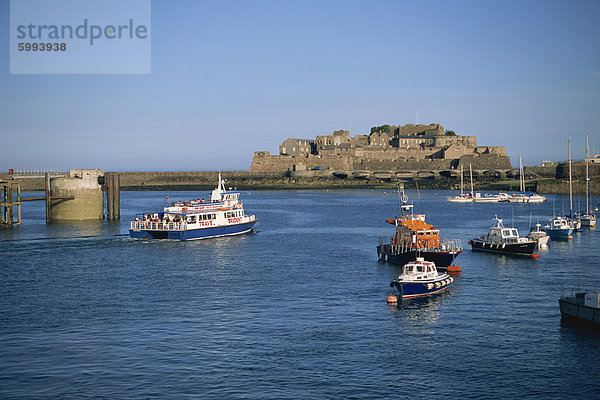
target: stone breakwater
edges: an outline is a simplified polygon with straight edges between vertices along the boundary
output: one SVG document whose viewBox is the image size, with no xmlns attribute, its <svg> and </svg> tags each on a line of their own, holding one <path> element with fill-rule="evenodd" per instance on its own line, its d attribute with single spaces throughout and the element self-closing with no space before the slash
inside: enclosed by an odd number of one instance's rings
<svg viewBox="0 0 600 400">
<path fill-rule="evenodd" d="M 288 173 L 253 173 L 246 171 L 222 171 L 222 176 L 226 181 L 226 186 L 241 190 L 282 189 L 323 189 L 396 188 L 396 182 L 394 178 L 388 179 L 382 179 L 371 177 L 367 179 L 338 177 L 325 174 L 320 175 L 316 174 L 308 176 L 292 176 Z M 219 171 L 179 171 L 175 172 L 120 172 L 120 182 L 121 190 L 130 191 L 171 190 L 210 190 L 215 187 L 218 177 Z M 404 186 L 409 189 L 417 186 L 421 189 L 454 190 L 458 188 L 458 178 L 454 177 L 450 179 L 401 179 Z M 563 179 L 553 179 L 537 175 L 539 180 L 526 182 L 528 189 L 535 190 L 539 193 L 568 193 L 569 187 L 568 182 Z M 476 190 L 507 191 L 511 184 L 514 190 L 517 181 L 503 181 L 480 179 L 476 179 L 475 184 Z M 44 178 L 22 180 L 21 187 L 23 191 L 44 191 Z M 574 193 L 585 193 L 584 179 L 576 177 L 573 184 Z M 591 183 L 592 194 L 600 194 L 600 180 L 594 176 Z M 8 179 L 8 175 L 0 172 L 0 179 Z"/>
</svg>

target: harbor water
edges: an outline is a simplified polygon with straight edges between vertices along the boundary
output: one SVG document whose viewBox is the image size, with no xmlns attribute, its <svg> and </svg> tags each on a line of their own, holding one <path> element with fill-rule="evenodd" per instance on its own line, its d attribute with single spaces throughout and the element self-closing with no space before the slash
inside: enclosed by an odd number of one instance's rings
<svg viewBox="0 0 600 400">
<path fill-rule="evenodd" d="M 256 234 L 188 242 L 131 240 L 127 234 L 130 219 L 139 212 L 161 208 L 167 194 L 173 200 L 201 197 L 195 192 L 121 192 L 121 220 L 46 224 L 43 202 L 32 202 L 23 207 L 23 225 L 0 230 L 0 399 L 80 398 L 332 398 L 518 398 L 598 398 L 600 391 L 600 333 L 561 322 L 558 302 L 562 287 L 600 290 L 600 231 L 587 229 L 567 241 L 551 242 L 537 260 L 471 252 L 467 240 L 486 233 L 496 214 L 525 235 L 532 223 L 545 220 L 568 205 L 568 196 L 551 196 L 544 204 L 446 204 L 446 192 L 408 192 L 416 213 L 425 213 L 444 238 L 460 238 L 465 249 L 455 262 L 463 268 L 448 292 L 428 298 L 408 300 L 392 306 L 386 304 L 390 281 L 399 275 L 402 267 L 377 261 L 378 237 L 391 237 L 395 228 L 384 220 L 398 215 L 398 193 L 380 190 L 322 191 L 243 191 L 241 196 L 246 212 L 257 215 Z"/>
</svg>

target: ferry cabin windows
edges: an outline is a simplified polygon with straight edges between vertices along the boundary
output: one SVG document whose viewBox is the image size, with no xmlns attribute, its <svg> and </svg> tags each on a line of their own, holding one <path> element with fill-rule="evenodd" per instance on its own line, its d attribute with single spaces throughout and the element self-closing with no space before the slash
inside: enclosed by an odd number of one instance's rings
<svg viewBox="0 0 600 400">
<path fill-rule="evenodd" d="M 231 212 L 226 212 L 225 214 L 225 218 L 229 218 L 238 217 L 244 216 L 243 215 L 242 211 L 233 211 Z"/>
<path fill-rule="evenodd" d="M 201 214 L 197 215 L 197 221 L 199 222 L 203 221 L 207 221 L 216 219 L 216 214 Z M 191 223 L 195 223 L 196 221 L 196 216 L 192 216 L 191 219 Z"/>
<path fill-rule="evenodd" d="M 228 193 L 230 194 L 226 194 L 223 196 L 223 200 L 227 201 L 232 200 L 237 200 L 239 197 L 239 193 Z"/>
</svg>

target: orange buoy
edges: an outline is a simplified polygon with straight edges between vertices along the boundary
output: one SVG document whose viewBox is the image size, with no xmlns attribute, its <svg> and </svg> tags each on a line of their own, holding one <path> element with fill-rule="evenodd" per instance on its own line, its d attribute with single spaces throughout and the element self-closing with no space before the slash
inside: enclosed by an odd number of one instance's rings
<svg viewBox="0 0 600 400">
<path fill-rule="evenodd" d="M 532 254 L 529 256 L 533 259 L 537 259 L 540 255 L 538 254 L 534 254 L 536 253 Z"/>
<path fill-rule="evenodd" d="M 391 294 L 387 296 L 387 303 L 390 304 L 397 304 L 397 296 L 393 294 Z"/>
<path fill-rule="evenodd" d="M 461 267 L 456 265 L 452 265 L 447 267 L 447 273 L 451 274 L 452 273 L 460 273 L 461 271 Z"/>
</svg>

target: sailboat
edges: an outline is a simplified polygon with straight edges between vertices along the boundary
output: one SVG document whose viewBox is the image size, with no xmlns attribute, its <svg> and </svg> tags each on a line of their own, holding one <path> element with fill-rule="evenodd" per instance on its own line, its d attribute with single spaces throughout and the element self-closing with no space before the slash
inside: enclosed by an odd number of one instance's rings
<svg viewBox="0 0 600 400">
<path fill-rule="evenodd" d="M 586 187 L 586 211 L 580 217 L 581 225 L 589 227 L 595 227 L 596 221 L 596 217 L 592 210 L 591 210 L 589 198 L 590 192 L 589 164 L 589 136 L 590 135 L 586 134 Z"/>
<path fill-rule="evenodd" d="M 519 174 L 520 192 L 513 194 L 506 199 L 510 202 L 517 203 L 541 203 L 546 201 L 546 197 L 539 195 L 535 193 L 525 191 L 525 182 L 524 167 L 522 162 L 522 158 L 520 155 L 520 170 Z"/>
<path fill-rule="evenodd" d="M 460 170 L 461 186 L 460 184 L 461 191 L 460 195 L 454 196 L 448 196 L 447 199 L 448 202 L 457 203 L 462 203 L 473 202 L 473 198 L 472 194 L 473 192 L 473 188 L 472 173 L 471 166 L 470 164 L 471 176 L 471 192 L 467 194 L 464 193 L 463 186 L 463 166 L 461 163 Z"/>
</svg>

